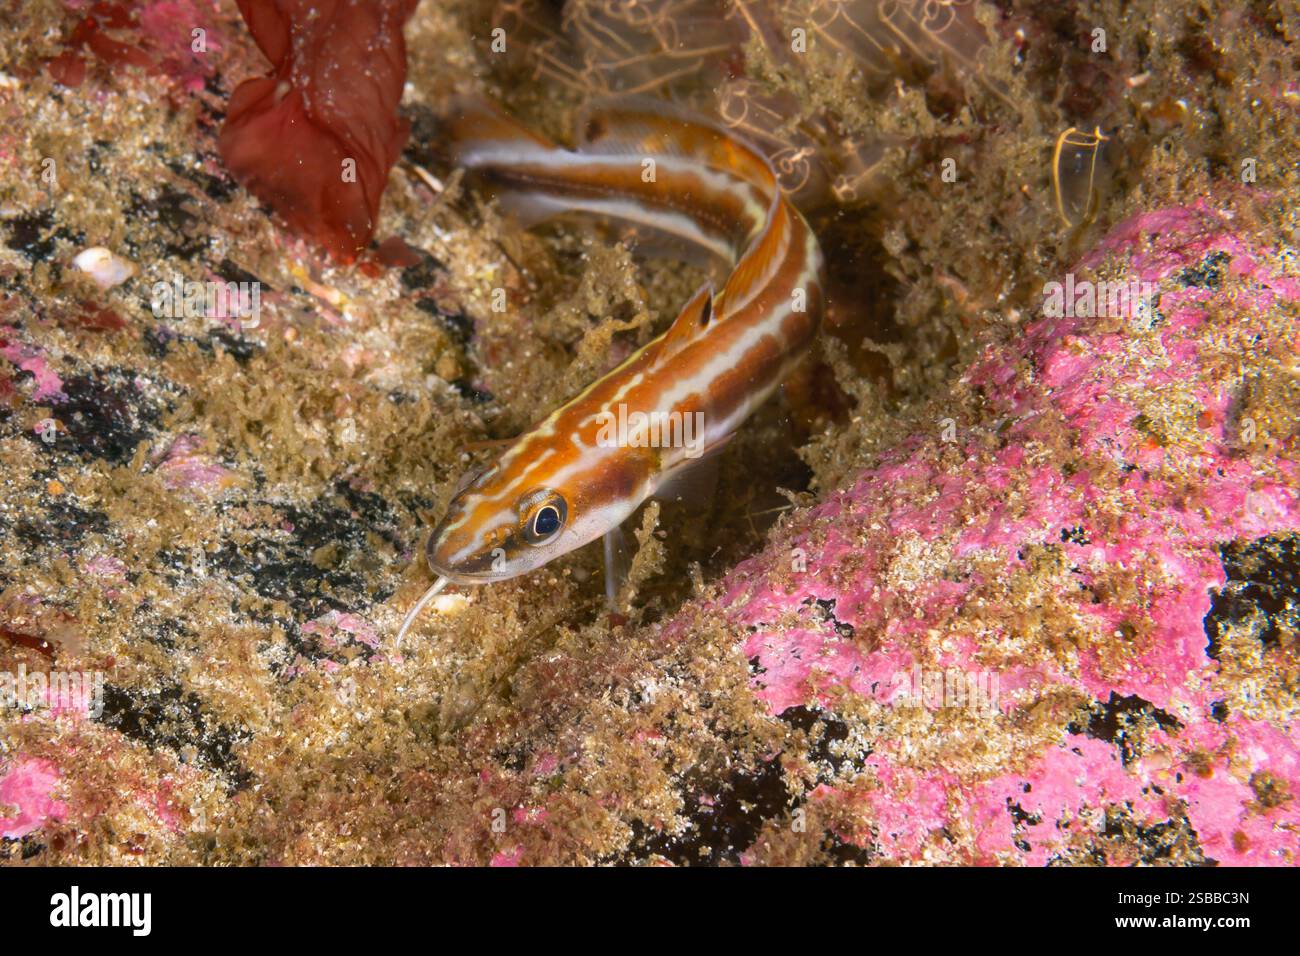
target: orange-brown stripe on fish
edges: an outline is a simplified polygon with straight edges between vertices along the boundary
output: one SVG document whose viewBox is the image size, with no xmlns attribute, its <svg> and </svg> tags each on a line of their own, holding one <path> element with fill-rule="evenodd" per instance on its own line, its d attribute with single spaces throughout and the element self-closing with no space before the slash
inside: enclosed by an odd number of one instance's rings
<svg viewBox="0 0 1300 956">
<path fill-rule="evenodd" d="M 398 641 L 428 601 L 448 583 L 485 583 L 521 575 L 597 538 L 616 534 L 622 521 L 650 497 L 671 497 L 675 486 L 703 458 L 718 450 L 805 355 L 817 334 L 822 312 L 822 254 L 812 230 L 784 193 L 764 156 L 723 130 L 655 104 L 605 107 L 588 114 L 577 149 L 563 149 L 532 133 L 485 102 L 458 103 L 446 125 L 454 160 L 491 183 L 504 205 L 532 221 L 574 212 L 604 217 L 674 236 L 724 259 L 733 268 L 720 293 L 707 283 L 686 304 L 669 329 L 520 437 L 490 466 L 466 482 L 427 541 L 426 556 L 438 579 L 406 617 Z"/>
</svg>

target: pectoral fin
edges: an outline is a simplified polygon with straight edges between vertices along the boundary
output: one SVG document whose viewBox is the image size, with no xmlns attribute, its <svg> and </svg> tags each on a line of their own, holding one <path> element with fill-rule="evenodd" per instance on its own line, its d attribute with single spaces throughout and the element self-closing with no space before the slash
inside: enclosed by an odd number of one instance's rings
<svg viewBox="0 0 1300 956">
<path fill-rule="evenodd" d="M 696 458 L 687 458 L 663 476 L 656 487 L 653 497 L 663 501 L 679 502 L 696 511 L 705 510 L 712 502 L 716 489 L 722 452 L 732 437 L 728 435 Z"/>
<path fill-rule="evenodd" d="M 626 581 L 630 567 L 630 556 L 625 536 L 621 526 L 617 525 L 604 535 L 605 586 L 607 605 L 611 613 L 617 613 L 617 596 Z"/>
</svg>

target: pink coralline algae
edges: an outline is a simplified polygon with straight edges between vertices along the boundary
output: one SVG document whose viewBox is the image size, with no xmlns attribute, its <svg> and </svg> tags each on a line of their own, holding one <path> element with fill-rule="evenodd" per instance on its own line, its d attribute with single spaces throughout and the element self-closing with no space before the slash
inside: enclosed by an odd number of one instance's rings
<svg viewBox="0 0 1300 956">
<path fill-rule="evenodd" d="M 10 337 L 16 335 L 16 330 L 8 326 L 0 326 L 0 356 L 10 362 L 20 371 L 29 373 L 33 376 L 34 384 L 30 399 L 35 402 L 62 401 L 66 399 L 62 381 L 40 350 L 13 341 Z"/>
<path fill-rule="evenodd" d="M 334 649 L 352 640 L 375 649 L 379 646 L 379 637 L 373 625 L 354 614 L 331 611 L 321 617 L 306 624 L 302 628 L 304 635 L 313 635 L 324 647 Z"/>
<path fill-rule="evenodd" d="M 127 566 L 120 560 L 108 555 L 96 555 L 85 562 L 84 570 L 87 574 L 110 581 L 119 582 L 125 580 Z"/>
<path fill-rule="evenodd" d="M 172 490 L 206 491 L 223 489 L 234 483 L 235 475 L 204 451 L 204 444 L 199 437 L 191 435 L 181 435 L 172 444 L 158 465 L 157 470 L 165 486 Z"/>
<path fill-rule="evenodd" d="M 1294 374 L 1300 280 L 1286 274 L 1286 255 L 1253 238 L 1227 210 L 1195 205 L 1140 214 L 1120 225 L 1075 268 L 1076 280 L 1150 283 L 1148 307 L 1120 317 L 1036 317 L 1008 344 L 988 348 L 961 379 L 950 417 L 885 454 L 853 483 L 794 519 L 771 547 L 724 578 L 720 598 L 684 612 L 664 630 L 672 638 L 711 616 L 748 635 L 742 649 L 755 666 L 754 690 L 773 715 L 807 707 L 827 721 L 878 729 L 851 773 L 818 784 L 803 797 L 805 812 L 820 815 L 835 838 L 883 860 L 980 863 L 1135 862 L 1105 834 L 1187 831 L 1192 855 L 1226 864 L 1300 863 L 1300 736 L 1293 684 L 1268 654 L 1294 654 L 1294 632 L 1272 651 L 1237 620 L 1218 625 L 1216 598 L 1229 587 L 1222 547 L 1283 540 L 1300 528 L 1300 476 L 1292 410 L 1257 400 L 1269 355 Z M 953 716 L 952 674 L 997 695 L 988 713 Z M 937 704 L 914 689 L 917 674 L 939 675 Z M 899 695 L 925 702 L 900 711 Z M 784 753 L 787 770 L 807 755 Z"/>
<path fill-rule="evenodd" d="M 499 852 L 492 857 L 490 864 L 493 867 L 504 867 L 509 868 L 519 866 L 522 861 L 523 853 L 523 849 L 518 847 L 508 851 L 503 851 Z"/>
<path fill-rule="evenodd" d="M 39 829 L 49 822 L 62 820 L 68 812 L 67 806 L 53 795 L 60 776 L 58 770 L 50 761 L 41 759 L 20 759 L 0 775 L 0 837 L 19 839 Z"/>
</svg>

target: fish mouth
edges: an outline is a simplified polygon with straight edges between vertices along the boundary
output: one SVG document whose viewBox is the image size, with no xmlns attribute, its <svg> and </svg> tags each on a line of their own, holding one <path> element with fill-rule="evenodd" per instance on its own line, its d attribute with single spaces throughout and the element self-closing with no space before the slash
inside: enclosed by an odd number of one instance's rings
<svg viewBox="0 0 1300 956">
<path fill-rule="evenodd" d="M 459 585 L 480 585 L 506 579 L 511 575 L 488 571 L 484 572 L 456 570 L 443 566 L 429 560 L 429 567 L 433 574 L 445 578 L 451 583 Z"/>
<path fill-rule="evenodd" d="M 426 548 L 426 561 L 433 574 L 446 578 L 451 583 L 462 585 L 478 585 L 506 579 L 515 575 L 511 573 L 493 570 L 494 557 L 491 553 L 472 557 L 455 564 L 440 560 L 437 546 L 437 535 L 431 535 Z"/>
</svg>

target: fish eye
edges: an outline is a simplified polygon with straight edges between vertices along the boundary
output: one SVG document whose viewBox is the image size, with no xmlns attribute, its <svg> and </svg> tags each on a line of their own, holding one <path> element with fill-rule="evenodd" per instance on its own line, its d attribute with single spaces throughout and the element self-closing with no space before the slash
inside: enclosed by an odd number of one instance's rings
<svg viewBox="0 0 1300 956">
<path fill-rule="evenodd" d="M 548 505 L 538 511 L 533 520 L 533 534 L 537 537 L 547 537 L 555 532 L 560 526 L 559 512 L 553 505 Z"/>
<path fill-rule="evenodd" d="M 544 490 L 528 497 L 520 510 L 524 516 L 523 536 L 528 543 L 534 545 L 542 545 L 548 543 L 563 527 L 567 514 L 567 507 L 563 497 L 554 492 Z"/>
</svg>

